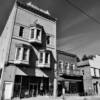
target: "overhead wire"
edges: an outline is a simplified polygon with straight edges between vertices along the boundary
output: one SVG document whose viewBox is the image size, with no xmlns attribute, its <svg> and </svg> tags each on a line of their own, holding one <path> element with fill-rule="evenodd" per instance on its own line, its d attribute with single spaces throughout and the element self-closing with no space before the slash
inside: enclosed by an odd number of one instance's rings
<svg viewBox="0 0 100 100">
<path fill-rule="evenodd" d="M 95 18 L 82 9 L 69 0 L 65 0 L 66 2 L 74 8 L 81 12 L 82 13 L 89 18 L 94 21 L 98 24 L 100 24 L 100 21 L 99 21 Z"/>
</svg>

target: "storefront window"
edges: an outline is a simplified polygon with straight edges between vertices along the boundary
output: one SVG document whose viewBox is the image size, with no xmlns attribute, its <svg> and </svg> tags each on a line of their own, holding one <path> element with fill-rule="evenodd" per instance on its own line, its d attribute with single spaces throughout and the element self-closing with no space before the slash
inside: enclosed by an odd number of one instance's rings
<svg viewBox="0 0 100 100">
<path fill-rule="evenodd" d="M 49 90 L 49 78 L 42 77 L 38 77 L 26 76 L 17 76 L 19 75 L 15 76 L 15 80 L 14 87 L 13 97 L 18 97 L 22 98 L 29 97 L 34 97 L 38 95 L 44 95 L 48 94 Z"/>
</svg>

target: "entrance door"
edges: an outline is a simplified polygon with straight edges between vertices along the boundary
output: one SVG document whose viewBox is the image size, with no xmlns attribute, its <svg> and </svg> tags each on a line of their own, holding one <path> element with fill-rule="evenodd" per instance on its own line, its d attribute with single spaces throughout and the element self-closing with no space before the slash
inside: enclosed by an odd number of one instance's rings
<svg viewBox="0 0 100 100">
<path fill-rule="evenodd" d="M 61 96 L 62 94 L 62 82 L 59 82 L 58 85 L 58 91 L 57 89 L 58 93 L 58 96 Z"/>
<path fill-rule="evenodd" d="M 98 94 L 98 90 L 97 85 L 95 82 L 93 85 L 95 94 Z"/>
<path fill-rule="evenodd" d="M 12 94 L 13 82 L 5 82 L 4 85 L 4 100 L 10 100 L 12 96 Z"/>
</svg>

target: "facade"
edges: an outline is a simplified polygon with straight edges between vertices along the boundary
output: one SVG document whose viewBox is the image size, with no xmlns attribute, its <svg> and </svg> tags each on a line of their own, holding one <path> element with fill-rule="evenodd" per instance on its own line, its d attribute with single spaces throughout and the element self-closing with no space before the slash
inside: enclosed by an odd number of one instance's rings
<svg viewBox="0 0 100 100">
<path fill-rule="evenodd" d="M 65 90 L 65 94 L 68 95 L 82 95 L 83 91 L 84 93 L 83 86 L 83 77 L 80 71 L 77 67 L 77 56 L 73 54 L 67 53 L 63 51 L 57 50 L 57 82 L 58 96 L 62 95 Z"/>
<path fill-rule="evenodd" d="M 91 95 L 100 95 L 100 56 L 98 55 L 95 56 L 91 59 L 90 59 L 83 61 L 79 62 L 78 65 L 78 66 L 83 74 L 84 87 L 84 91 L 88 96 L 88 94 Z"/>
<path fill-rule="evenodd" d="M 15 4 L 9 17 L 1 37 L 0 43 L 2 44 L 0 50 L 0 61 L 2 73 L 1 76 L 1 89 L 0 93 L 2 96 L 4 100 L 19 97 L 19 98 L 32 97 L 39 95 L 52 95 L 53 93 L 54 72 L 54 68 L 56 64 L 56 19 L 53 18 L 48 12 L 41 9 L 35 6 L 30 3 L 25 4 L 17 1 Z"/>
</svg>

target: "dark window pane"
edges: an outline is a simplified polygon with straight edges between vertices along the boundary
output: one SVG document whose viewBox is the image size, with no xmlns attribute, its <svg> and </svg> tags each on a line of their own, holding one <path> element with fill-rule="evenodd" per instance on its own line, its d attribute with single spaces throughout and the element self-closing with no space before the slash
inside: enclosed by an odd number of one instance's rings
<svg viewBox="0 0 100 100">
<path fill-rule="evenodd" d="M 40 53 L 40 63 L 44 62 L 43 61 L 43 53 Z"/>
<path fill-rule="evenodd" d="M 31 31 L 31 38 L 34 38 L 34 32 L 35 32 L 33 28 Z"/>
<path fill-rule="evenodd" d="M 40 35 L 40 31 L 41 30 L 37 29 L 36 39 L 39 39 Z"/>
<path fill-rule="evenodd" d="M 0 78 L 1 80 L 2 70 L 2 69 L 0 69 Z"/>
<path fill-rule="evenodd" d="M 45 63 L 48 63 L 49 61 L 48 62 L 49 58 L 49 54 L 47 53 L 46 52 Z"/>
<path fill-rule="evenodd" d="M 23 33 L 24 27 L 20 26 L 19 36 L 22 37 L 23 35 Z"/>
<path fill-rule="evenodd" d="M 46 39 L 47 44 L 50 44 L 50 36 L 47 36 Z"/>
</svg>

